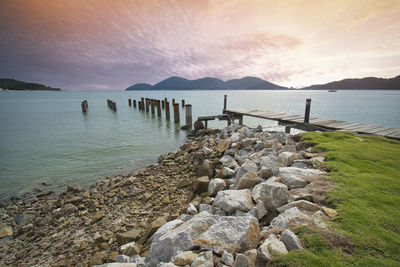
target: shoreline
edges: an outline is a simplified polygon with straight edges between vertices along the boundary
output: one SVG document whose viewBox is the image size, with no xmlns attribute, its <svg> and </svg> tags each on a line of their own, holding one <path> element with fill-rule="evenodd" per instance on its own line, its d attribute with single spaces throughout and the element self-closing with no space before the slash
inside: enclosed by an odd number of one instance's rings
<svg viewBox="0 0 400 267">
<path fill-rule="evenodd" d="M 154 242 L 151 237 L 163 225 L 177 221 L 183 222 L 189 220 L 201 210 L 201 206 L 214 210 L 215 194 L 208 192 L 209 182 L 203 182 L 200 178 L 209 176 L 208 180 L 223 180 L 224 184 L 219 190 L 237 187 L 234 174 L 246 169 L 243 165 L 248 161 L 250 150 L 262 157 L 271 153 L 273 168 L 261 174 L 256 183 L 250 182 L 250 189 L 256 184 L 271 178 L 278 169 L 277 156 L 288 149 L 287 154 L 298 157 L 296 144 L 289 135 L 282 132 L 263 132 L 261 127 L 250 129 L 244 126 L 228 126 L 221 130 L 201 130 L 199 134 L 188 140 L 175 151 L 159 157 L 158 163 L 149 165 L 145 168 L 131 174 L 105 178 L 95 183 L 85 190 L 70 186 L 58 196 L 44 194 L 28 199 L 14 199 L 6 205 L 2 202 L 0 209 L 2 224 L 11 227 L 11 236 L 0 239 L 0 264 L 11 265 L 50 266 L 92 266 L 119 260 L 146 260 L 148 264 L 155 257 L 150 251 L 150 245 Z M 260 226 L 270 222 L 273 217 L 278 215 L 275 210 L 268 215 L 257 216 L 257 206 L 250 211 L 251 216 L 258 217 Z M 231 166 L 222 160 L 231 157 L 227 155 L 235 155 L 237 163 Z M 221 210 L 219 216 L 229 215 L 235 218 L 243 215 L 238 211 L 234 215 Z M 303 167 L 310 164 L 311 160 L 298 163 Z M 308 158 L 318 156 L 302 151 Z M 133 241 L 127 249 L 120 246 Z M 227 167 L 233 174 L 225 174 Z M 321 195 L 319 202 L 323 203 L 324 199 Z M 284 162 L 282 166 L 288 166 L 288 162 Z"/>
</svg>

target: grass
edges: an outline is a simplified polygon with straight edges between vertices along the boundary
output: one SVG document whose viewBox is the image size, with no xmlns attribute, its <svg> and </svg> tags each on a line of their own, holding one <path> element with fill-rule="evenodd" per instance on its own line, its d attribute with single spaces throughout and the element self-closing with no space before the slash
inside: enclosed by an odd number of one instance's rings
<svg viewBox="0 0 400 267">
<path fill-rule="evenodd" d="M 334 132 L 330 133 L 305 133 L 302 140 L 314 145 L 313 152 L 325 152 L 327 157 L 326 168 L 329 172 L 329 177 L 337 183 L 337 187 L 327 194 L 332 207 L 338 211 L 338 217 L 329 222 L 329 228 L 340 237 L 346 237 L 336 243 L 321 233 L 300 226 L 294 230 L 305 244 L 306 250 L 302 251 L 293 251 L 275 261 L 273 265 L 282 266 L 346 266 L 350 265 L 363 266 L 400 266 L 400 142 L 380 137 L 364 136 L 341 132 Z"/>
</svg>

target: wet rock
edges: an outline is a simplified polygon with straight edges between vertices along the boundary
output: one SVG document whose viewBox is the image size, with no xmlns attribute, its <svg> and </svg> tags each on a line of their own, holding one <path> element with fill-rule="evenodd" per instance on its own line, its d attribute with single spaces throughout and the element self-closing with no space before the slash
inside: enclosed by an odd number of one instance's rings
<svg viewBox="0 0 400 267">
<path fill-rule="evenodd" d="M 81 188 L 76 186 L 72 186 L 70 185 L 68 186 L 67 187 L 67 192 L 75 193 L 79 193 L 81 192 Z"/>
<path fill-rule="evenodd" d="M 288 229 L 285 229 L 281 234 L 280 239 L 285 245 L 288 251 L 296 250 L 300 249 L 300 250 L 304 248 L 301 245 L 300 241 L 294 233 Z"/>
<path fill-rule="evenodd" d="M 278 208 L 287 203 L 289 199 L 289 192 L 287 186 L 283 184 L 275 182 L 267 182 L 269 181 L 258 184 L 254 187 L 252 191 L 252 197 L 257 204 L 260 200 L 267 210 L 275 211 Z"/>
<path fill-rule="evenodd" d="M 196 257 L 191 265 L 191 267 L 214 267 L 213 254 L 211 251 L 205 251 L 207 252 L 202 252 Z"/>
<path fill-rule="evenodd" d="M 193 187 L 192 185 L 193 191 L 194 193 L 199 194 L 203 193 L 208 192 L 209 181 L 209 177 L 207 176 L 197 177 L 193 182 Z"/>
<path fill-rule="evenodd" d="M 136 241 L 141 237 L 142 233 L 142 231 L 138 229 L 134 229 L 124 233 L 117 233 L 116 235 L 116 239 L 118 244 L 121 245 L 134 241 Z"/>
<path fill-rule="evenodd" d="M 186 252 L 182 252 L 175 256 L 173 261 L 175 265 L 180 266 L 191 265 L 196 257 L 198 256 L 198 253 L 195 253 L 191 251 L 184 251 Z"/>
<path fill-rule="evenodd" d="M 263 181 L 255 172 L 249 171 L 251 172 L 248 172 L 240 178 L 236 188 L 237 190 L 244 189 L 251 189 L 257 184 L 261 183 Z"/>
<path fill-rule="evenodd" d="M 245 190 L 227 190 L 218 192 L 218 193 L 214 200 L 214 207 L 221 208 L 230 214 L 236 211 L 236 210 L 240 210 L 246 212 L 250 210 L 253 205 L 252 202 L 251 195 L 251 191 L 247 189 L 243 189 Z"/>
<path fill-rule="evenodd" d="M 315 212 L 321 209 L 320 206 L 305 200 L 300 200 L 292 202 L 291 202 L 277 209 L 280 213 L 281 213 L 293 207 L 297 207 L 300 210 Z"/>
<path fill-rule="evenodd" d="M 268 237 L 258 249 L 259 254 L 266 260 L 272 260 L 274 256 L 275 257 L 280 255 L 287 254 L 288 252 L 283 242 L 282 242 L 276 238 L 272 235 Z"/>
<path fill-rule="evenodd" d="M 61 208 L 57 210 L 56 209 L 55 215 L 57 218 L 60 217 L 68 215 L 73 213 L 79 209 L 74 205 L 69 203 L 67 204 L 66 204 Z"/>
<path fill-rule="evenodd" d="M 299 211 L 298 207 L 293 207 L 280 214 L 271 221 L 270 225 L 274 227 L 287 228 L 293 226 L 302 224 L 306 224 L 311 221 L 311 217 Z"/>
<path fill-rule="evenodd" d="M 218 178 L 217 178 L 210 181 L 208 187 L 208 195 L 213 196 L 215 196 L 219 191 L 223 190 L 226 186 L 226 181 L 222 179 Z"/>
<path fill-rule="evenodd" d="M 279 175 L 284 183 L 288 186 L 289 189 L 305 187 L 308 183 L 304 180 L 300 177 L 309 176 L 315 174 L 320 174 L 324 173 L 320 171 L 315 169 L 304 169 L 293 167 L 281 167 L 283 168 L 279 168 Z"/>
</svg>

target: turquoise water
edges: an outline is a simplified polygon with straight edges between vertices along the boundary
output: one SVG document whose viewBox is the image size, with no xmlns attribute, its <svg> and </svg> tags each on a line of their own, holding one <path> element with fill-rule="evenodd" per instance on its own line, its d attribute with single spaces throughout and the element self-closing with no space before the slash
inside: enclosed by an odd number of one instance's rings
<svg viewBox="0 0 400 267">
<path fill-rule="evenodd" d="M 220 114 L 223 106 L 223 95 L 228 93 L 228 108 L 249 108 L 297 114 L 304 114 L 305 98 L 312 98 L 311 116 L 316 117 L 372 124 L 400 128 L 400 91 L 339 91 L 335 93 L 324 91 L 150 91 L 113 92 L 93 91 L 95 92 L 0 92 L 0 184 L 0 198 L 23 193 L 31 190 L 44 182 L 51 182 L 51 186 L 57 190 L 63 189 L 70 184 L 84 186 L 104 177 L 132 171 L 143 167 L 147 164 L 156 162 L 159 155 L 175 150 L 186 139 L 186 132 L 179 130 L 179 126 L 165 121 L 164 114 L 161 119 L 128 106 L 128 98 L 138 99 L 142 97 L 175 99 L 180 103 L 181 99 L 193 105 L 193 117 Z M 276 122 L 248 118 L 244 117 L 244 124 L 251 126 L 262 125 L 266 127 L 276 126 Z M 106 103 L 108 98 L 117 102 L 117 113 L 110 111 Z M 80 104 L 83 99 L 88 99 L 89 109 L 87 115 L 82 114 Z M 220 127 L 226 124 L 220 122 L 210 122 L 209 127 Z M 181 122 L 184 122 L 184 113 L 181 111 Z"/>
</svg>

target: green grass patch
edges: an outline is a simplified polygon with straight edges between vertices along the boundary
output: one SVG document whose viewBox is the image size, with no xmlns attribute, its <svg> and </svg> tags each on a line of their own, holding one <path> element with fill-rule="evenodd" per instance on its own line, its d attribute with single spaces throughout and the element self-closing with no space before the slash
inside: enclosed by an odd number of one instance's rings
<svg viewBox="0 0 400 267">
<path fill-rule="evenodd" d="M 326 152 L 327 161 L 325 166 L 329 173 L 329 177 L 339 185 L 328 194 L 330 202 L 338 212 L 338 217 L 329 223 L 329 228 L 339 235 L 349 237 L 351 241 L 351 248 L 338 245 L 319 233 L 308 229 L 300 228 L 295 230 L 303 241 L 307 249 L 301 252 L 297 251 L 288 254 L 278 259 L 274 264 L 278 266 L 346 266 L 350 265 L 367 266 L 400 266 L 400 142 L 380 137 L 365 136 L 342 132 L 316 133 L 312 132 L 303 134 L 303 141 L 314 145 L 313 152 Z"/>
</svg>

